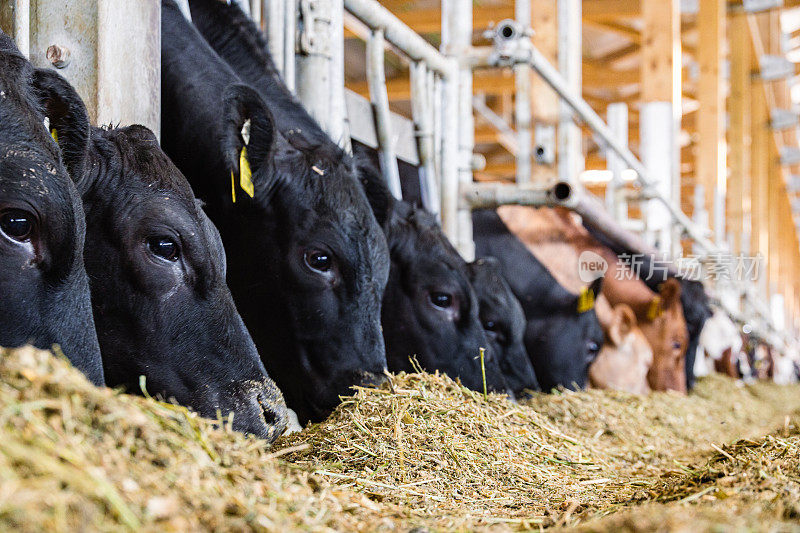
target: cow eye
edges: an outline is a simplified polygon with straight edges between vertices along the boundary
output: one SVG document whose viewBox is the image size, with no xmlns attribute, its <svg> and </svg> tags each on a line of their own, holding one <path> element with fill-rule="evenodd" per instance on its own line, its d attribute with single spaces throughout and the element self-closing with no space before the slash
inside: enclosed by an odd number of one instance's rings
<svg viewBox="0 0 800 533">
<path fill-rule="evenodd" d="M 595 353 L 599 352 L 600 347 L 597 343 L 593 342 L 590 341 L 587 345 L 587 350 L 591 353 Z"/>
<path fill-rule="evenodd" d="M 326 273 L 330 271 L 333 265 L 333 261 L 331 256 L 329 253 L 322 251 L 309 251 L 305 253 L 304 258 L 306 265 L 312 270 L 323 273 Z"/>
<path fill-rule="evenodd" d="M 483 328 L 488 331 L 497 331 L 498 327 L 498 324 L 494 321 L 491 320 L 487 320 L 483 322 Z"/>
<path fill-rule="evenodd" d="M 674 350 L 678 350 L 681 349 L 682 346 L 680 342 L 675 341 L 675 342 L 672 343 L 672 347 Z"/>
<path fill-rule="evenodd" d="M 435 291 L 431 291 L 429 295 L 430 300 L 433 305 L 439 308 L 443 309 L 447 309 L 451 307 L 453 303 L 453 296 L 447 293 Z"/>
<path fill-rule="evenodd" d="M 152 237 L 147 240 L 148 247 L 151 253 L 156 256 L 171 262 L 177 261 L 179 254 L 179 246 L 172 238 L 160 236 L 162 237 Z"/>
<path fill-rule="evenodd" d="M 17 210 L 11 210 L 4 213 L 0 217 L 0 230 L 12 240 L 20 242 L 27 242 L 30 238 L 33 232 L 35 224 L 33 216 L 25 211 Z"/>
</svg>

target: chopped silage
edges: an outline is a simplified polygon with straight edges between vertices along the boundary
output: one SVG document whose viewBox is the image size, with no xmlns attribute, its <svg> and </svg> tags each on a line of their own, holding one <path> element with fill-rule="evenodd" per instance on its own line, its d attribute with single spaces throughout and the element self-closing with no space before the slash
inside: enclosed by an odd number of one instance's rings
<svg viewBox="0 0 800 533">
<path fill-rule="evenodd" d="M 537 529 L 541 527 L 579 525 L 594 531 L 641 528 L 671 530 L 760 527 L 767 524 L 781 530 L 800 526 L 800 518 L 790 502 L 797 494 L 797 433 L 794 416 L 800 409 L 800 387 L 762 383 L 742 387 L 720 376 L 701 381 L 697 393 L 688 398 L 660 393 L 643 398 L 604 391 L 539 395 L 519 405 L 501 396 L 473 393 L 441 375 L 396 375 L 382 389 L 358 389 L 328 420 L 280 440 L 272 447 L 211 423 L 179 407 L 91 386 L 64 361 L 38 349 L 0 351 L 0 529 L 72 531 L 89 530 L 404 530 L 420 526 L 435 529 Z"/>
</svg>

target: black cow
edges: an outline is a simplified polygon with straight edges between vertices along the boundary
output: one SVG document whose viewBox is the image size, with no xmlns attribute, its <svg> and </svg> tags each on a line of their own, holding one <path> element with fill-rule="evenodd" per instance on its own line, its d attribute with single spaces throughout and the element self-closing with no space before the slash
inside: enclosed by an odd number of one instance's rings
<svg viewBox="0 0 800 533">
<path fill-rule="evenodd" d="M 153 133 L 142 125 L 113 129 L 89 128 L 83 104 L 73 88 L 53 70 L 40 70 L 35 76 L 40 93 L 48 102 L 49 121 L 72 167 L 78 170 L 76 182 L 83 199 L 87 223 L 86 266 L 90 279 L 94 312 L 107 383 L 134 392 L 140 391 L 139 376 L 145 376 L 147 392 L 176 400 L 209 418 L 233 413 L 233 427 L 272 441 L 281 434 L 287 422 L 286 409 L 280 393 L 268 376 L 225 283 L 225 256 L 219 235 L 195 198 L 189 184 L 160 148 Z"/>
<path fill-rule="evenodd" d="M 285 139 L 274 127 L 272 117 L 259 95 L 240 81 L 183 16 L 172 0 L 164 0 L 162 7 L 162 146 L 189 180 L 198 196 L 207 202 L 207 212 L 219 229 L 228 254 L 230 286 L 238 307 L 259 348 L 268 373 L 274 378 L 301 422 L 323 419 L 338 404 L 340 395 L 349 394 L 351 385 L 372 383 L 383 378 L 386 361 L 380 326 L 380 304 L 390 267 L 386 241 L 359 184 L 351 159 L 331 141 L 321 142 L 300 132 Z"/>
<path fill-rule="evenodd" d="M 48 349 L 57 343 L 73 364 L 98 386 L 104 383 L 100 351 L 91 312 L 90 289 L 83 261 L 85 222 L 80 197 L 68 175 L 69 160 L 62 162 L 58 148 L 44 124 L 45 116 L 37 101 L 33 67 L 19 52 L 11 39 L 0 31 L 0 318 L 0 346 L 13 347 L 28 343 Z M 86 120 L 85 115 L 74 120 Z"/>
<path fill-rule="evenodd" d="M 498 363 L 509 389 L 517 396 L 524 395 L 526 390 L 534 391 L 540 389 L 535 373 L 525 348 L 524 337 L 526 326 L 525 316 L 521 306 L 502 274 L 499 262 L 493 257 L 484 257 L 476 260 L 468 265 L 471 283 L 478 299 L 480 318 L 493 353 L 497 354 Z"/>
<path fill-rule="evenodd" d="M 580 297 L 564 289 L 548 271 L 508 229 L 494 210 L 485 209 L 473 212 L 474 233 L 477 257 L 493 256 L 498 259 L 503 275 L 523 308 L 527 322 L 525 334 L 525 345 L 535 371 L 536 376 L 543 391 L 549 391 L 558 386 L 569 388 L 582 388 L 586 385 L 589 366 L 596 356 L 603 341 L 603 332 L 593 308 L 579 309 Z M 589 286 L 592 296 L 599 294 L 602 281 L 602 277 Z"/>
<path fill-rule="evenodd" d="M 708 296 L 701 281 L 678 278 L 681 285 L 681 302 L 688 332 L 688 342 L 685 363 L 687 389 L 691 390 L 695 384 L 694 367 L 700 334 L 705 323 L 713 314 Z"/>
<path fill-rule="evenodd" d="M 394 200 L 372 164 L 361 154 L 356 159 L 371 205 L 386 234 L 391 257 L 391 267 L 381 313 L 388 366 L 391 371 L 413 371 L 410 357 L 415 357 L 423 369 L 443 371 L 473 389 L 483 390 L 483 379 L 479 357 L 481 347 L 486 348 L 484 367 L 488 389 L 504 391 L 505 385 L 479 321 L 477 301 L 470 286 L 466 264 L 447 240 L 433 216 L 404 202 Z M 228 6 L 215 0 L 191 0 L 192 21 L 209 43 L 244 80 L 259 91 L 273 113 L 277 128 L 290 139 L 299 133 L 321 143 L 332 143 L 320 127 L 288 90 L 276 70 L 263 37 L 252 21 L 235 5 Z"/>
</svg>

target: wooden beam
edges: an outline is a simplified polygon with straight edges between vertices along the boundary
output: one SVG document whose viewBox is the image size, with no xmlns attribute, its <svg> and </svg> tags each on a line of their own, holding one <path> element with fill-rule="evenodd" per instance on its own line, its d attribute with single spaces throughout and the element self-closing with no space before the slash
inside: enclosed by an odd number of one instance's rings
<svg viewBox="0 0 800 533">
<path fill-rule="evenodd" d="M 756 82 L 751 85 L 750 109 L 751 147 L 751 186 L 750 190 L 751 216 L 751 243 L 750 248 L 751 254 L 760 255 L 765 261 L 769 254 L 769 236 L 768 225 L 769 207 L 767 201 L 767 188 L 770 150 L 769 145 L 770 137 L 766 98 L 763 84 Z M 757 67 L 757 56 L 751 55 L 751 68 Z"/>
<path fill-rule="evenodd" d="M 641 13 L 640 4 L 639 0 L 582 0 L 583 18 L 595 20 L 614 20 L 622 18 L 633 18 L 638 17 Z"/>
<path fill-rule="evenodd" d="M 709 215 L 709 225 L 718 241 L 724 240 L 724 213 L 721 202 L 724 197 L 726 188 L 726 176 L 725 111 L 725 103 L 721 70 L 724 59 L 723 47 L 725 36 L 726 0 L 705 0 L 700 2 L 698 15 L 699 47 L 698 59 L 699 69 L 698 98 L 698 145 L 697 166 L 698 182 L 703 185 L 705 196 L 705 207 Z"/>
<path fill-rule="evenodd" d="M 642 38 L 641 76 L 642 82 L 642 101 L 647 102 L 655 102 L 664 101 L 675 102 L 680 91 L 680 57 L 676 52 L 674 44 L 680 42 L 678 15 L 676 8 L 677 0 L 654 1 L 642 0 L 642 12 L 645 22 Z M 675 86 L 677 82 L 677 92 Z"/>
<path fill-rule="evenodd" d="M 730 95 L 728 105 L 730 120 L 728 139 L 730 150 L 727 155 L 730 174 L 728 181 L 726 198 L 727 216 L 727 229 L 733 240 L 733 253 L 742 253 L 750 247 L 750 242 L 745 243 L 744 239 L 751 233 L 750 220 L 751 213 L 750 196 L 750 165 L 751 143 L 750 107 L 751 103 L 751 46 L 749 30 L 745 14 L 736 14 L 729 21 L 728 35 L 731 55 Z"/>
</svg>

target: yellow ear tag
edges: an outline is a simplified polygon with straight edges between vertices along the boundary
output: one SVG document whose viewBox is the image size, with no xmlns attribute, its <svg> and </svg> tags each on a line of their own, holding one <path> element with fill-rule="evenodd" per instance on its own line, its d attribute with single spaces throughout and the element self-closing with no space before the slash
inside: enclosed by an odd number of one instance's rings
<svg viewBox="0 0 800 533">
<path fill-rule="evenodd" d="M 247 156 L 246 147 L 243 147 L 240 153 L 240 158 L 239 162 L 240 166 L 240 186 L 252 199 L 254 196 L 254 185 L 252 179 L 252 173 Z"/>
<path fill-rule="evenodd" d="M 231 171 L 231 185 L 232 203 L 236 203 L 235 179 L 233 171 Z"/>
<path fill-rule="evenodd" d="M 587 287 L 582 288 L 578 298 L 577 312 L 582 313 L 586 312 L 594 308 L 595 302 L 595 296 L 593 291 Z"/>
<path fill-rule="evenodd" d="M 655 296 L 650 303 L 648 308 L 647 315 L 647 319 L 652 321 L 659 317 L 662 313 L 661 304 L 661 300 L 660 296 Z"/>
<path fill-rule="evenodd" d="M 52 128 L 51 131 L 51 135 L 55 142 L 58 144 L 58 137 L 57 130 L 54 128 Z"/>
</svg>

